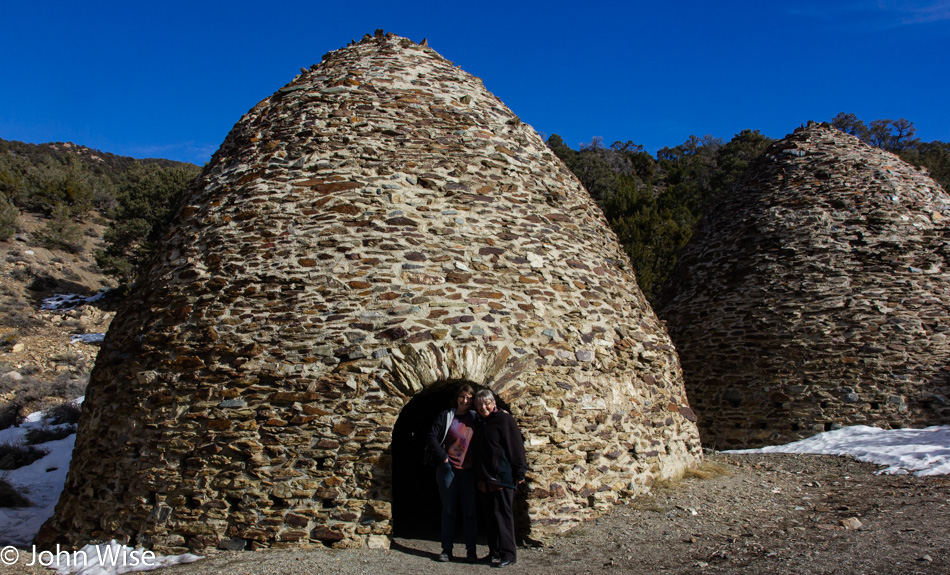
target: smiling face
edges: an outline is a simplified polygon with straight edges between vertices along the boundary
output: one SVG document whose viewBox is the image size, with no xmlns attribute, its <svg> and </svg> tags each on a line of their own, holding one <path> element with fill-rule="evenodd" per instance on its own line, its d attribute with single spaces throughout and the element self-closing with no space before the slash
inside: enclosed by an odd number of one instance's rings
<svg viewBox="0 0 950 575">
<path fill-rule="evenodd" d="M 456 398 L 458 411 L 467 411 L 472 409 L 473 398 L 473 394 L 467 390 L 463 390 L 458 393 Z"/>
<path fill-rule="evenodd" d="M 476 409 L 479 415 L 484 418 L 489 416 L 493 411 L 495 407 L 495 403 L 493 400 L 486 398 L 480 398 L 476 403 Z"/>
</svg>

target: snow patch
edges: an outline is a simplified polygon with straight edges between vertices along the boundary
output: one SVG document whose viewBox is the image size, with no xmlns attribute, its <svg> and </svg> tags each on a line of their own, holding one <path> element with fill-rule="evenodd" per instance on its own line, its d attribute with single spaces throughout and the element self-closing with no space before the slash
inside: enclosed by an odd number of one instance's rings
<svg viewBox="0 0 950 575">
<path fill-rule="evenodd" d="M 101 300 L 105 297 L 109 290 L 103 290 L 92 296 L 86 296 L 75 294 L 57 294 L 43 300 L 39 310 L 56 311 L 67 311 L 83 305 L 97 302 Z"/>
<path fill-rule="evenodd" d="M 71 336 L 70 343 L 76 343 L 80 342 L 87 343 L 94 343 L 103 342 L 106 333 L 88 333 L 86 334 L 76 334 Z"/>
<path fill-rule="evenodd" d="M 753 449 L 724 451 L 727 453 L 769 453 L 847 455 L 860 461 L 886 466 L 878 474 L 900 474 L 913 473 L 918 476 L 926 476 L 950 474 L 950 426 L 933 426 L 922 429 L 906 429 L 886 430 L 874 427 L 859 425 L 826 432 L 790 444 Z"/>
</svg>

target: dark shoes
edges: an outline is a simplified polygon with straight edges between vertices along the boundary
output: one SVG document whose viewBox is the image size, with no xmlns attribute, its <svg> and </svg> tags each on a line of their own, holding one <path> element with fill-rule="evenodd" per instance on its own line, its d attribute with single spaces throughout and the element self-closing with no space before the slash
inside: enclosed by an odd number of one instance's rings
<svg viewBox="0 0 950 575">
<path fill-rule="evenodd" d="M 516 560 L 505 559 L 497 562 L 492 562 L 492 567 L 501 568 L 517 564 L 516 563 Z"/>
<path fill-rule="evenodd" d="M 478 557 L 475 551 L 468 551 L 466 557 L 466 562 L 471 564 L 479 561 Z M 451 553 L 443 552 L 438 555 L 437 562 L 449 562 L 453 559 Z M 493 558 L 493 564 L 498 562 L 498 560 Z M 486 556 L 485 560 L 487 563 L 488 559 Z"/>
</svg>

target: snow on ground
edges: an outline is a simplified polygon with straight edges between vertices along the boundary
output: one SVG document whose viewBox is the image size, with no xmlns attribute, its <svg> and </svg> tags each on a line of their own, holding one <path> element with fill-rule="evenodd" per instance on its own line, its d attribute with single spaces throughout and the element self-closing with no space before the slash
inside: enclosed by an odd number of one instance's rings
<svg viewBox="0 0 950 575">
<path fill-rule="evenodd" d="M 43 300 L 40 309 L 54 311 L 67 311 L 88 303 L 94 303 L 104 298 L 109 290 L 103 290 L 92 296 L 84 296 L 76 294 L 58 294 Z"/>
<path fill-rule="evenodd" d="M 95 343 L 104 341 L 105 333 L 89 333 L 87 334 L 78 334 L 71 336 L 70 343 L 84 342 L 85 343 Z"/>
<path fill-rule="evenodd" d="M 950 426 L 934 426 L 922 429 L 905 429 L 887 430 L 866 426 L 852 426 L 819 434 L 790 444 L 745 450 L 733 450 L 726 453 L 771 453 L 849 455 L 860 461 L 878 464 L 886 467 L 877 473 L 904 474 L 912 472 L 918 476 L 950 474 Z"/>
<path fill-rule="evenodd" d="M 63 439 L 41 444 L 41 447 L 50 450 L 47 455 L 29 465 L 12 470 L 1 472 L 7 481 L 32 502 L 33 507 L 17 508 L 0 508 L 0 545 L 14 545 L 24 547 L 30 544 L 33 538 L 46 519 L 51 516 L 63 487 L 69 465 L 76 436 L 73 434 Z M 22 426 L 0 430 L 0 444 L 13 443 L 25 443 L 24 437 L 28 429 L 43 427 L 42 415 L 34 412 Z"/>
<path fill-rule="evenodd" d="M 32 507 L 18 508 L 0 508 L 0 545 L 20 547 L 35 552 L 31 547 L 32 541 L 42 525 L 52 514 L 64 486 L 76 436 L 72 434 L 66 438 L 41 444 L 50 453 L 31 464 L 14 470 L 1 472 L 4 478 L 33 503 Z M 122 545 L 113 540 L 110 544 L 87 545 L 78 551 L 57 555 L 40 552 L 36 557 L 38 564 L 57 570 L 58 575 L 114 575 L 136 571 L 146 571 L 181 563 L 189 563 L 202 558 L 196 555 L 157 556 L 151 552 Z M 0 444 L 25 442 L 27 430 L 47 426 L 44 412 L 37 412 L 29 415 L 20 426 L 0 430 Z M 84 401 L 82 397 L 73 401 L 78 404 Z"/>
<path fill-rule="evenodd" d="M 101 300 L 108 294 L 109 290 L 105 289 L 92 296 L 84 296 L 76 294 L 57 294 L 51 297 L 43 299 L 40 309 L 50 311 L 66 311 L 74 309 L 83 305 L 94 303 Z M 76 334 L 71 336 L 70 343 L 98 343 L 104 341 L 105 333 L 88 333 L 86 334 Z"/>
<path fill-rule="evenodd" d="M 51 553 L 41 553 L 37 555 L 37 563 L 55 570 L 58 575 L 109 575 L 140 571 L 148 571 L 177 564 L 190 563 L 203 558 L 203 556 L 188 554 L 173 556 L 158 556 L 151 552 L 143 549 L 135 549 L 119 544 L 113 539 L 109 544 L 87 545 L 77 551 L 56 556 Z"/>
<path fill-rule="evenodd" d="M 734 450 L 727 453 L 794 453 L 848 455 L 862 461 L 887 466 L 878 473 L 914 473 L 919 476 L 950 474 L 950 426 L 937 426 L 920 429 L 885 430 L 864 426 L 854 426 L 827 432 L 790 444 L 750 450 Z M 43 522 L 51 516 L 63 487 L 75 439 L 75 433 L 64 439 L 41 444 L 50 454 L 30 465 L 4 473 L 7 480 L 22 490 L 35 506 L 26 508 L 0 508 L 0 544 L 28 548 Z M 70 555 L 47 556 L 48 561 L 41 563 L 63 575 L 74 573 L 78 575 L 109 575 L 156 569 L 164 566 L 195 561 L 201 557 L 189 554 L 177 556 L 155 556 L 141 549 L 135 550 L 112 541 L 111 544 L 89 545 Z M 22 442 L 28 428 L 44 426 L 44 414 L 40 412 L 30 415 L 21 426 L 0 431 L 0 443 Z"/>
</svg>

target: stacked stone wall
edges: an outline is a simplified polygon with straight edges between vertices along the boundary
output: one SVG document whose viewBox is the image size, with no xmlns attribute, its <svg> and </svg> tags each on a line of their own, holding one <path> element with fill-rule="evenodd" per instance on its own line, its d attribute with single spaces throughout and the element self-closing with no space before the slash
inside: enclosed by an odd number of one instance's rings
<svg viewBox="0 0 950 575">
<path fill-rule="evenodd" d="M 694 416 L 685 397 L 680 366 L 668 336 L 638 288 L 626 258 L 594 202 L 536 134 L 474 79 L 428 48 L 391 35 L 380 35 L 332 53 L 250 111 L 234 128 L 187 198 L 164 248 L 110 328 L 92 374 L 67 484 L 54 516 L 40 532 L 40 544 L 120 538 L 167 551 L 320 545 L 387 546 L 392 529 L 392 430 L 400 411 L 416 393 L 448 381 L 466 380 L 496 390 L 524 430 L 529 467 L 526 497 L 532 537 L 564 529 L 607 508 L 619 498 L 643 493 L 654 479 L 676 475 L 702 458 Z"/>
<path fill-rule="evenodd" d="M 688 394 L 698 415 L 704 444 L 717 447 L 750 447 L 788 442 L 842 426 L 860 424 L 887 427 L 919 427 L 950 422 L 950 316 L 950 198 L 930 177 L 890 154 L 826 126 L 812 124 L 775 143 L 730 194 L 712 208 L 682 255 L 656 307 L 667 324 L 683 365 Z"/>
</svg>

